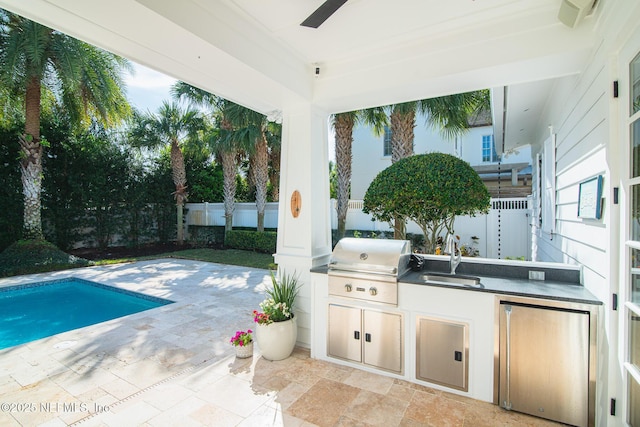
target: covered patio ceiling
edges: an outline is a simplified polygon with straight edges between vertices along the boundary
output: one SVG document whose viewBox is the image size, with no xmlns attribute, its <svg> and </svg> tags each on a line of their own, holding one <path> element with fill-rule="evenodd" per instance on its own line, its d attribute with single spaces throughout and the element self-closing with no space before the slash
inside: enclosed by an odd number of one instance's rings
<svg viewBox="0 0 640 427">
<path fill-rule="evenodd" d="M 594 43 L 595 10 L 573 29 L 558 21 L 561 0 L 350 0 L 317 29 L 300 26 L 301 22 L 322 4 L 324 0 L 133 0 L 88 1 L 67 0 L 0 0 L 0 6 L 263 113 L 274 114 L 300 103 L 312 103 L 328 114 L 486 88 L 507 97 L 500 101 L 514 111 L 494 111 L 501 119 L 501 129 L 518 129 L 518 138 L 497 131 L 497 138 L 504 136 L 504 149 L 534 143 L 523 129 L 530 129 L 536 122 L 553 79 L 576 74 L 581 70 Z"/>
</svg>

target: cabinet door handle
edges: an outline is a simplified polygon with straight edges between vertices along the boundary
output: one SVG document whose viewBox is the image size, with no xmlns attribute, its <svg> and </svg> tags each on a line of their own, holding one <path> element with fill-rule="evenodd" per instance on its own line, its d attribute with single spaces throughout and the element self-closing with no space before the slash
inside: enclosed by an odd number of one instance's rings
<svg viewBox="0 0 640 427">
<path fill-rule="evenodd" d="M 461 362 L 462 360 L 462 352 L 460 351 L 454 351 L 454 360 L 457 361 Z"/>
<path fill-rule="evenodd" d="M 365 333 L 365 341 L 367 342 L 371 342 L 371 334 L 367 333 Z"/>
<path fill-rule="evenodd" d="M 358 331 L 354 331 L 354 339 L 359 340 L 360 338 L 360 332 Z"/>
</svg>

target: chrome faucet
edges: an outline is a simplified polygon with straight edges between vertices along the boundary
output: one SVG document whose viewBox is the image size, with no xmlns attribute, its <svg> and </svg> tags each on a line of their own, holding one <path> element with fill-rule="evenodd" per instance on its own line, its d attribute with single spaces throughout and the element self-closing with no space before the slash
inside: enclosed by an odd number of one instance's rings
<svg viewBox="0 0 640 427">
<path fill-rule="evenodd" d="M 457 267 L 461 261 L 461 254 L 460 250 L 456 248 L 455 241 L 453 234 L 448 234 L 447 238 L 447 242 L 445 248 L 445 252 L 448 252 L 450 255 L 450 275 L 454 275 Z M 457 251 L 457 256 L 456 254 Z"/>
</svg>

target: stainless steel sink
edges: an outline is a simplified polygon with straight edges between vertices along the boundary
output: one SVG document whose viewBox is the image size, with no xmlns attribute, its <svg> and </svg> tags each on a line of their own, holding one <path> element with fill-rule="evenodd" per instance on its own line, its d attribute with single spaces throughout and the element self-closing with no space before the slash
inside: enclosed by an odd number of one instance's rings
<svg viewBox="0 0 640 427">
<path fill-rule="evenodd" d="M 454 275 L 443 273 L 428 273 L 422 275 L 422 279 L 428 284 L 441 284 L 453 286 L 458 286 L 480 288 L 484 287 L 480 282 L 480 277 L 462 275 L 454 274 Z"/>
</svg>

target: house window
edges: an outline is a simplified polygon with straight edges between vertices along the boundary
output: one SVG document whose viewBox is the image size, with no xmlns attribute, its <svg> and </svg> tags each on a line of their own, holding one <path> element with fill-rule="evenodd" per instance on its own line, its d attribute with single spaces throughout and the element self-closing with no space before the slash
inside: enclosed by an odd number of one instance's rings
<svg viewBox="0 0 640 427">
<path fill-rule="evenodd" d="M 495 148 L 495 144 L 494 140 L 493 135 L 483 135 L 482 140 L 482 162 L 498 162 L 500 159 L 496 152 Z"/>
<path fill-rule="evenodd" d="M 387 126 L 385 126 L 384 129 L 383 150 L 383 155 L 386 156 L 390 156 L 392 155 L 391 136 L 392 136 L 391 129 Z"/>
</svg>

